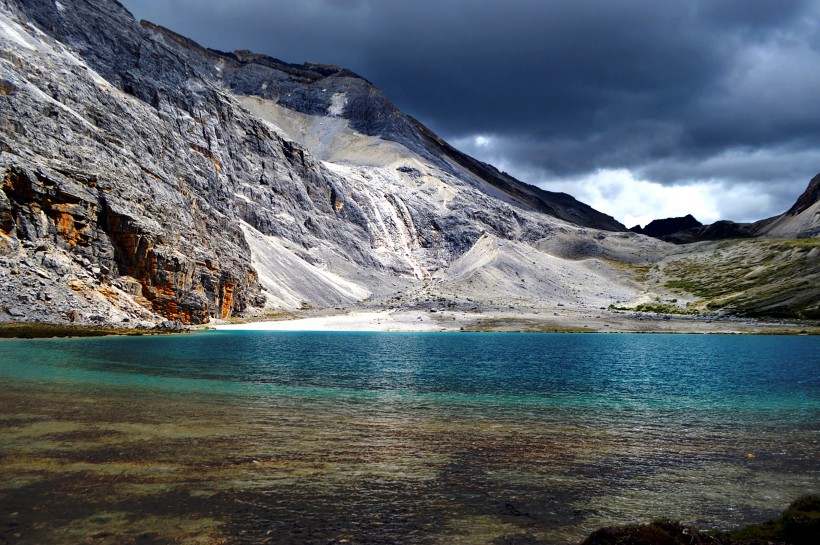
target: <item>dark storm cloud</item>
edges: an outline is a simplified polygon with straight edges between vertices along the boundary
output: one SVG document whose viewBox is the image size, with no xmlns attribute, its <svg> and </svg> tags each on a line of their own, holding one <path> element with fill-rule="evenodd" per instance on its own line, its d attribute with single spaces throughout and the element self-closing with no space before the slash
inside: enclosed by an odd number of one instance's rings
<svg viewBox="0 0 820 545">
<path fill-rule="evenodd" d="M 220 50 L 250 49 L 292 62 L 308 60 L 347 66 L 380 86 L 406 111 L 482 158 L 507 163 L 514 174 L 527 173 L 530 182 L 582 176 L 603 169 L 626 169 L 655 183 L 671 185 L 710 180 L 726 185 L 771 182 L 772 208 L 760 214 L 782 212 L 820 166 L 820 109 L 815 106 L 820 92 L 820 35 L 818 2 L 793 0 L 678 0 L 558 1 L 532 0 L 304 0 L 300 1 L 132 0 L 123 3 L 139 17 L 149 19 Z M 471 137 L 492 137 L 490 145 L 470 145 Z"/>
</svg>

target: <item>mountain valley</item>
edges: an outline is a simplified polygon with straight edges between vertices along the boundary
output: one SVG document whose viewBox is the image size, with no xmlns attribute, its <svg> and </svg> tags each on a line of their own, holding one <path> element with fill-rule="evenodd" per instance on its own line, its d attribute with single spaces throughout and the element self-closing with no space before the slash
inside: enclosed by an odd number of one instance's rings
<svg viewBox="0 0 820 545">
<path fill-rule="evenodd" d="M 296 65 L 245 51 L 227 53 L 210 50 L 159 26 L 137 21 L 117 2 L 15 0 L 0 3 L 0 284 L 0 322 L 30 322 L 146 328 L 346 313 L 354 311 L 411 312 L 446 329 L 448 312 L 459 329 L 594 330 L 644 330 L 647 321 L 706 325 L 725 317 L 755 320 L 820 320 L 820 176 L 815 177 L 793 208 L 779 216 L 750 225 L 696 226 L 661 240 L 629 231 L 622 224 L 565 194 L 552 193 L 524 183 L 453 148 L 418 121 L 403 113 L 374 84 L 344 68 L 315 64 Z M 780 326 L 808 330 L 817 324 L 789 322 Z"/>
</svg>

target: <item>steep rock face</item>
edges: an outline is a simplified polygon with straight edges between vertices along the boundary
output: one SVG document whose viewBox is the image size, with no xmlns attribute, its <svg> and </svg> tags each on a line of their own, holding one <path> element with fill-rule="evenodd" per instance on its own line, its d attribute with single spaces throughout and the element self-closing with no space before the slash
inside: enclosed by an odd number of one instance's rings
<svg viewBox="0 0 820 545">
<path fill-rule="evenodd" d="M 382 91 L 360 76 L 341 67 L 311 63 L 298 65 L 246 51 L 226 53 L 203 49 L 196 43 L 160 26 L 143 21 L 144 26 L 164 35 L 187 51 L 191 63 L 220 80 L 236 94 L 255 96 L 272 101 L 293 111 L 312 116 L 328 116 L 348 120 L 350 128 L 359 133 L 398 143 L 442 170 L 457 177 L 475 177 L 491 187 L 494 196 L 501 192 L 505 197 L 520 206 L 587 227 L 621 232 L 626 228 L 611 217 L 597 211 L 566 194 L 549 192 L 522 182 L 453 148 L 417 120 L 402 113 Z"/>
<path fill-rule="evenodd" d="M 0 78 L 7 83 L 0 99 L 2 196 L 0 202 L 3 218 L 3 256 L 12 269 L 31 261 L 32 253 L 43 251 L 48 259 L 66 257 L 82 264 L 88 277 L 69 277 L 51 300 L 64 301 L 71 292 L 70 282 L 92 292 L 126 285 L 131 287 L 120 294 L 166 318 L 187 323 L 199 323 L 240 312 L 255 302 L 259 289 L 250 261 L 248 248 L 238 227 L 208 201 L 220 199 L 220 190 L 211 184 L 219 163 L 208 152 L 209 130 L 188 133 L 181 110 L 157 103 L 155 108 L 115 87 L 69 49 L 27 21 L 26 14 L 64 39 L 76 39 L 94 60 L 105 49 L 98 41 L 126 49 L 116 51 L 127 63 L 131 32 L 143 32 L 139 26 L 127 27 L 128 15 L 122 8 L 100 9 L 93 3 L 81 3 L 59 10 L 54 3 L 10 3 L 0 11 L 4 32 L 0 40 Z M 98 66 L 127 90 L 140 90 L 157 98 L 157 86 L 140 87 L 112 75 L 115 62 L 108 66 L 101 61 Z M 4 308 L 15 308 L 22 295 L 10 289 L 0 293 Z M 55 319 L 68 319 L 67 313 L 47 309 L 45 315 Z M 193 96 L 192 105 L 220 99 L 212 96 Z M 98 33 L 83 33 L 89 24 L 102 25 Z M 78 317 L 86 321 L 102 309 L 98 308 Z M 206 199 L 199 190 L 203 187 L 216 190 Z M 123 24 L 129 32 L 114 32 Z M 51 24 L 44 21 L 48 16 L 57 18 Z M 139 313 L 120 318 L 141 318 Z M 108 40 L 99 37 L 108 30 Z M 151 58 L 166 58 L 156 52 Z M 187 115 L 190 125 L 198 125 Z"/>
<path fill-rule="evenodd" d="M 820 174 L 817 174 L 810 182 L 807 188 L 790 209 L 785 214 L 792 216 L 796 216 L 806 211 L 814 205 L 820 202 Z"/>
</svg>

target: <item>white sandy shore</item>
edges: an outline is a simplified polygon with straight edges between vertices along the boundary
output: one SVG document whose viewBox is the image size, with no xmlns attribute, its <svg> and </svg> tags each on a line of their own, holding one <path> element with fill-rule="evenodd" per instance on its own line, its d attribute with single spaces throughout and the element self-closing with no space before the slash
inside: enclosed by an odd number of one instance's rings
<svg viewBox="0 0 820 545">
<path fill-rule="evenodd" d="M 454 321 L 449 324 L 430 318 L 429 313 L 425 313 L 416 311 L 399 313 L 385 310 L 386 311 L 362 312 L 287 320 L 252 322 L 240 324 L 216 325 L 213 329 L 224 330 L 258 330 L 281 331 L 410 331 L 419 332 L 456 330 L 460 327 L 453 327 Z"/>
<path fill-rule="evenodd" d="M 449 311 L 433 313 L 421 310 L 357 310 L 344 313 L 305 317 L 274 321 L 258 321 L 235 324 L 212 324 L 210 328 L 220 330 L 299 331 L 359 331 L 382 332 L 396 331 L 415 332 L 465 331 L 542 331 L 546 332 L 557 331 L 606 332 L 621 333 L 634 332 L 674 333 L 799 333 L 810 328 L 811 333 L 818 334 L 817 328 L 798 324 L 768 323 L 749 320 L 707 320 L 702 318 L 653 315 L 645 314 L 640 316 L 630 313 L 561 308 L 559 312 L 536 312 L 522 313 L 497 311 L 484 313 Z"/>
</svg>

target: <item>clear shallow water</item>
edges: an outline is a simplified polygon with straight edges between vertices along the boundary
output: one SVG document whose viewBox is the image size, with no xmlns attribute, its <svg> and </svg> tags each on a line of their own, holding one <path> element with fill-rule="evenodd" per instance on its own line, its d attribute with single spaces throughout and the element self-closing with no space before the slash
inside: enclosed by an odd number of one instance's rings
<svg viewBox="0 0 820 545">
<path fill-rule="evenodd" d="M 820 339 L 813 337 L 619 335 L 211 332 L 169 337 L 20 341 L 0 342 L 0 380 L 9 385 L 0 398 L 0 505 L 21 519 L 4 521 L 7 529 L 24 528 L 18 542 L 57 541 L 98 534 L 95 542 L 138 542 L 147 532 L 151 541 L 213 539 L 253 543 L 380 543 L 575 543 L 598 526 L 670 516 L 708 527 L 730 527 L 769 517 L 799 495 L 820 491 Z M 54 495 L 56 489 L 77 492 L 74 501 Z M 48 515 L 33 506 L 49 503 Z"/>
</svg>

